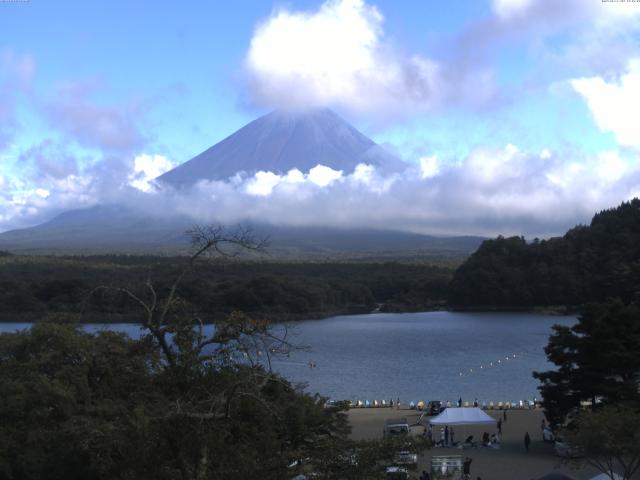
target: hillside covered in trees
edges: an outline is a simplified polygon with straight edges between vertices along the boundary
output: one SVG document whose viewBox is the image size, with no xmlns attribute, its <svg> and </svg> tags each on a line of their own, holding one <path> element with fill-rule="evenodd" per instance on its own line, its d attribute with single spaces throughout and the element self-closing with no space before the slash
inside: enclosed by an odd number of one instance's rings
<svg viewBox="0 0 640 480">
<path fill-rule="evenodd" d="M 628 303 L 640 290 L 640 199 L 636 198 L 615 208 L 605 210 L 595 215 L 588 226 L 577 226 L 569 231 L 562 237 L 527 242 L 523 237 L 498 238 L 484 241 L 478 250 L 458 268 L 449 287 L 449 304 L 456 307 L 501 307 L 564 306 L 572 307 L 591 302 L 600 302 L 611 297 L 617 297 Z"/>
<path fill-rule="evenodd" d="M 292 263 L 254 262 L 210 259 L 201 261 L 181 282 L 179 293 L 185 309 L 205 321 L 219 319 L 236 310 L 271 320 L 292 320 L 324 317 L 338 314 L 371 312 L 380 304 L 383 311 L 415 311 L 440 308 L 446 303 L 446 289 L 453 272 L 453 267 L 445 265 L 386 263 Z M 143 293 L 147 279 L 151 279 L 160 291 L 168 289 L 171 281 L 188 260 L 183 257 L 118 256 L 67 257 L 5 255 L 0 257 L 0 321 L 39 320 L 46 316 L 61 314 L 82 314 L 81 320 L 89 322 L 103 321 L 110 322 L 132 321 L 137 310 L 131 299 L 105 290 L 93 291 L 99 286 L 113 286 Z"/>
</svg>

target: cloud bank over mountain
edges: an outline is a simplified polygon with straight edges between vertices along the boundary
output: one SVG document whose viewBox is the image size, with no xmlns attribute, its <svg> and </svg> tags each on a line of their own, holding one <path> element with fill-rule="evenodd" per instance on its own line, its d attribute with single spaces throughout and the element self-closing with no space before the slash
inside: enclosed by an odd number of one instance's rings
<svg viewBox="0 0 640 480">
<path fill-rule="evenodd" d="M 612 152 L 568 163 L 551 152 L 526 153 L 511 144 L 499 149 L 477 148 L 458 166 L 439 164 L 437 157 L 429 158 L 400 172 L 386 173 L 371 165 L 360 164 L 350 173 L 319 165 L 305 172 L 295 169 L 283 174 L 261 171 L 251 175 L 237 175 L 225 181 L 201 181 L 191 187 L 177 189 L 157 183 L 140 183 L 134 172 L 155 163 L 154 168 L 163 168 L 170 161 L 160 156 L 139 157 L 134 166 L 120 176 L 104 177 L 97 171 L 83 174 L 83 182 L 62 185 L 56 181 L 39 191 L 28 192 L 15 212 L 32 222 L 31 210 L 43 218 L 54 211 L 45 208 L 45 200 L 51 196 L 58 197 L 52 204 L 68 209 L 102 203 L 118 203 L 153 216 L 187 215 L 197 221 L 214 221 L 229 224 L 245 221 L 264 222 L 292 226 L 372 227 L 435 234 L 525 234 L 529 236 L 547 236 L 560 233 L 573 224 L 588 222 L 593 212 L 616 204 L 621 199 L 640 195 L 640 168 L 637 163 L 629 163 Z"/>
</svg>

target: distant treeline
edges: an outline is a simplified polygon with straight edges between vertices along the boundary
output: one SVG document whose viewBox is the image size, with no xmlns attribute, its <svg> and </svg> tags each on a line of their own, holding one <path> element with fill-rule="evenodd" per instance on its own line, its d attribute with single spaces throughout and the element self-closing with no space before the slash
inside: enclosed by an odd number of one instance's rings
<svg viewBox="0 0 640 480">
<path fill-rule="evenodd" d="M 594 216 L 589 226 L 578 226 L 568 231 L 563 237 L 527 242 L 521 237 L 503 238 L 484 241 L 478 250 L 456 271 L 449 288 L 449 304 L 460 307 L 520 307 L 562 305 L 572 307 L 591 302 L 600 302 L 611 297 L 618 297 L 627 303 L 640 293 L 640 199 L 634 199 L 615 208 L 603 211 Z"/>
<path fill-rule="evenodd" d="M 273 320 L 292 320 L 324 317 L 336 314 L 371 312 L 381 304 L 381 311 L 417 311 L 443 307 L 446 302 L 447 286 L 453 274 L 453 266 L 392 263 L 280 263 L 240 262 L 208 260 L 196 265 L 182 282 L 179 293 L 185 308 L 205 321 L 221 318 L 235 309 Z M 35 320 L 48 315 L 67 314 L 82 314 L 81 321 L 136 321 L 139 308 L 128 296 L 111 289 L 100 289 L 101 286 L 125 288 L 144 298 L 150 294 L 145 284 L 149 279 L 160 294 L 166 291 L 188 260 L 179 257 L 115 256 L 67 257 L 0 255 L 0 319 L 4 321 Z"/>
<path fill-rule="evenodd" d="M 293 320 L 324 317 L 339 314 L 369 312 L 379 307 L 388 312 L 420 311 L 442 308 L 499 308 L 503 309 L 557 306 L 575 307 L 616 297 L 627 303 L 640 295 L 640 200 L 636 199 L 596 214 L 589 226 L 576 226 L 562 237 L 528 242 L 522 237 L 488 239 L 454 272 L 455 264 L 437 264 L 386 262 L 323 262 L 314 263 L 238 261 L 211 259 L 198 263 L 182 282 L 179 293 L 185 309 L 205 321 L 217 320 L 236 310 L 272 320 Z M 139 307 L 131 298 L 106 287 L 125 288 L 142 297 L 150 294 L 145 282 L 150 280 L 160 295 L 165 293 L 188 260 L 184 257 L 124 256 L 111 255 L 75 257 L 20 256 L 0 251 L 0 321 L 36 320 L 48 315 L 66 314 L 79 315 L 83 321 L 136 321 Z"/>
</svg>

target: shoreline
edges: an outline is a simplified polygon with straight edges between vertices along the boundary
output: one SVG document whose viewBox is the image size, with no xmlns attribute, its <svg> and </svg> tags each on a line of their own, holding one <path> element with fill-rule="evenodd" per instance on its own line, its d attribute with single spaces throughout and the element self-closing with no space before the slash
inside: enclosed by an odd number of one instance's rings
<svg viewBox="0 0 640 480">
<path fill-rule="evenodd" d="M 311 312 L 303 316 L 293 313 L 279 314 L 269 319 L 273 324 L 294 323 L 306 321 L 319 321 L 331 318 L 343 316 L 373 315 L 382 314 L 407 314 L 441 312 L 460 313 L 527 313 L 551 316 L 573 316 L 579 314 L 579 307 L 569 308 L 557 306 L 553 307 L 489 307 L 485 306 L 471 307 L 457 307 L 453 307 L 411 310 L 390 310 L 378 309 L 371 311 L 357 308 L 343 311 L 321 312 Z M 56 315 L 74 317 L 80 314 L 73 312 L 63 312 L 45 313 L 40 315 L 35 312 L 31 314 L 19 314 L 12 318 L 3 314 L 0 318 L 0 324 L 19 323 L 37 323 L 41 321 L 47 321 L 44 317 L 51 315 Z M 90 321 L 78 321 L 79 324 L 140 324 L 133 318 L 122 318 L 123 316 L 116 314 L 112 316 L 104 315 L 96 315 L 97 319 Z M 244 312 L 248 315 L 257 318 L 265 314 Z M 214 321 L 204 322 L 205 325 L 213 325 Z M 101 320 L 101 316 L 106 317 Z M 21 316 L 24 318 L 16 318 Z"/>
</svg>

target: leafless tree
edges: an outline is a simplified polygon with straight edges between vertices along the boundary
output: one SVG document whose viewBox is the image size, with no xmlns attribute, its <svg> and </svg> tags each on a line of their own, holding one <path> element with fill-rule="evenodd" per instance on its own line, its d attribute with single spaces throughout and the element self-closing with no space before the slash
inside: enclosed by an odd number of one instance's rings
<svg viewBox="0 0 640 480">
<path fill-rule="evenodd" d="M 140 325 L 161 351 L 164 365 L 168 369 L 198 368 L 215 366 L 219 367 L 237 365 L 251 367 L 253 374 L 251 389 L 242 389 L 243 385 L 236 385 L 231 392 L 222 392 L 218 403 L 224 405 L 223 409 L 211 408 L 211 397 L 209 401 L 209 414 L 201 414 L 202 408 L 195 408 L 200 416 L 223 416 L 229 413 L 230 399 L 254 392 L 273 378 L 271 363 L 273 357 L 288 355 L 293 349 L 304 348 L 295 346 L 289 341 L 287 327 L 281 326 L 275 334 L 269 321 L 252 318 L 240 312 L 234 312 L 225 319 L 217 322 L 209 334 L 205 333 L 205 326 L 200 318 L 176 313 L 184 303 L 179 294 L 179 287 L 185 276 L 192 272 L 198 260 L 205 256 L 234 257 L 245 251 L 263 253 L 268 245 L 268 239 L 255 237 L 249 228 L 240 228 L 230 231 L 221 226 L 208 226 L 196 225 L 186 232 L 191 242 L 191 252 L 185 264 L 168 288 L 168 293 L 160 296 L 149 271 L 144 287 L 144 293 L 137 293 L 129 288 L 102 285 L 93 290 L 92 294 L 101 290 L 120 293 L 134 301 L 141 309 Z M 187 415 L 187 402 L 177 400 L 175 413 Z"/>
</svg>

